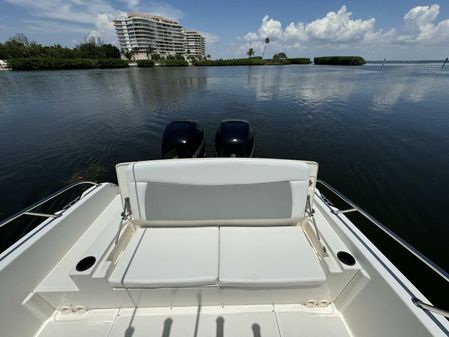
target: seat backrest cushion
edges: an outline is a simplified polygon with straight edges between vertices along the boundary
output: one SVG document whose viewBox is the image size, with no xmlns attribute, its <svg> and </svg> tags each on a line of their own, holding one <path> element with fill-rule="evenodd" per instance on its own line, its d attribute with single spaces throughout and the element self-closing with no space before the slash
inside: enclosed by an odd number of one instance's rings
<svg viewBox="0 0 449 337">
<path fill-rule="evenodd" d="M 304 214 L 309 182 L 309 169 L 307 164 L 302 162 L 265 159 L 241 159 L 216 158 L 212 159 L 193 159 L 138 162 L 129 165 L 127 171 L 128 191 L 134 218 L 139 221 L 156 225 L 209 224 L 213 225 L 230 224 L 235 221 L 248 225 L 267 222 L 275 224 L 281 222 L 292 224 L 297 222 Z"/>
</svg>

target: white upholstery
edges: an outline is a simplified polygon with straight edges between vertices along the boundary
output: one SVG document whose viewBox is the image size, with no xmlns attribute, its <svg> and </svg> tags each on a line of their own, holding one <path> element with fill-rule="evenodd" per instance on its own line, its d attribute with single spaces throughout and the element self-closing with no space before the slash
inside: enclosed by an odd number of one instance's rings
<svg viewBox="0 0 449 337">
<path fill-rule="evenodd" d="M 193 185 L 158 183 L 149 182 L 145 194 L 139 193 L 139 203 L 144 195 L 144 202 L 140 208 L 146 219 L 157 220 L 208 220 L 231 219 L 267 219 L 290 218 L 292 207 L 290 182 L 276 182 L 252 184 L 226 185 Z"/>
<path fill-rule="evenodd" d="M 203 225 L 221 225 L 230 224 L 235 225 L 242 219 L 242 225 L 257 225 L 257 220 L 263 220 L 262 224 L 269 224 L 268 220 L 272 219 L 272 225 L 295 224 L 303 217 L 309 185 L 309 163 L 297 161 L 268 159 L 228 158 L 211 158 L 209 159 L 190 159 L 136 162 L 129 165 L 127 171 L 127 187 L 134 219 L 148 225 L 162 226 L 167 225 L 192 225 L 191 222 L 199 221 Z"/>
<path fill-rule="evenodd" d="M 114 287 L 138 288 L 181 287 L 211 285 L 217 283 L 218 275 L 219 231 L 215 226 L 206 228 L 160 228 L 138 229 L 115 268 L 108 282 Z"/>
<path fill-rule="evenodd" d="M 297 224 L 302 218 L 282 218 L 280 219 L 232 219 L 222 220 L 223 219 L 202 220 L 131 220 L 134 224 L 140 227 L 196 227 L 215 226 L 213 227 L 222 226 L 233 226 L 262 227 L 289 226 Z"/>
<path fill-rule="evenodd" d="M 300 227 L 241 228 L 235 227 L 221 227 L 220 232 L 220 252 L 219 281 L 221 286 L 242 287 L 273 287 L 280 286 L 284 287 L 309 286 L 320 285 L 326 280 L 325 275 L 313 250 Z"/>
<path fill-rule="evenodd" d="M 142 161 L 131 164 L 133 173 L 132 176 L 135 181 L 147 181 L 184 184 L 215 185 L 246 184 L 250 184 L 281 181 L 300 180 L 307 180 L 309 177 L 309 169 L 307 163 L 300 161 L 272 159 L 248 158 L 205 158 L 201 159 L 188 159 L 166 160 Z"/>
<path fill-rule="evenodd" d="M 304 217 L 307 197 L 308 184 L 308 180 L 303 181 L 290 181 L 291 197 L 291 218 L 300 218 Z"/>
<path fill-rule="evenodd" d="M 109 283 L 114 287 L 137 288 L 178 288 L 217 285 L 221 287 L 252 288 L 281 288 L 318 286 L 322 285 L 326 278 L 315 254 L 300 227 L 287 226 L 289 227 L 220 227 L 174 228 L 138 228 L 122 255 L 109 278 Z"/>
</svg>

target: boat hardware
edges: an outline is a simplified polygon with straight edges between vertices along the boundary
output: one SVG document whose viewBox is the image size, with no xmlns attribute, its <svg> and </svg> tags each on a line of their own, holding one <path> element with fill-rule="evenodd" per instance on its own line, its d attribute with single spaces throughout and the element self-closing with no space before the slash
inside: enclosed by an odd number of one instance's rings
<svg viewBox="0 0 449 337">
<path fill-rule="evenodd" d="M 318 179 L 317 183 L 322 185 L 349 205 L 356 211 L 363 216 L 378 228 L 408 251 L 419 260 L 441 277 L 447 282 L 449 282 L 449 273 L 448 273 L 402 238 L 372 216 L 341 193 L 323 180 Z M 415 304 L 422 309 L 438 313 L 449 318 L 449 311 L 432 306 L 424 303 L 418 299 L 412 299 Z M 335 214 L 344 213 L 344 211 L 334 213 L 331 208 L 331 212 Z"/>
<path fill-rule="evenodd" d="M 65 192 L 69 191 L 75 187 L 82 185 L 86 185 L 99 186 L 97 183 L 89 181 L 82 181 L 70 185 L 56 192 L 45 198 L 15 214 L 0 223 L 0 228 L 1 228 L 11 222 L 24 215 L 43 217 L 52 218 L 56 218 L 62 215 L 62 213 L 54 214 L 56 213 L 50 214 L 38 212 L 31 212 L 36 208 L 44 204 Z"/>
<path fill-rule="evenodd" d="M 341 214 L 348 213 L 356 211 L 358 211 L 357 209 L 353 208 L 349 209 L 343 210 L 332 210 L 331 212 L 334 214 Z"/>
<path fill-rule="evenodd" d="M 130 200 L 127 196 L 124 200 L 124 208 L 121 214 L 121 219 L 118 230 L 116 235 L 115 244 L 116 245 L 118 243 L 122 227 L 124 222 L 129 219 L 132 213 L 130 204 Z"/>
<path fill-rule="evenodd" d="M 449 311 L 427 304 L 416 298 L 412 298 L 412 302 L 418 307 L 424 310 L 430 311 L 444 316 L 448 318 L 449 318 Z"/>
<path fill-rule="evenodd" d="M 41 217 L 51 218 L 55 218 L 60 216 L 60 214 L 50 214 L 46 213 L 32 212 L 25 212 L 24 215 L 36 216 Z"/>
<path fill-rule="evenodd" d="M 326 249 L 324 245 L 322 243 L 321 239 L 314 216 L 315 210 L 312 208 L 310 200 L 310 195 L 307 196 L 306 205 L 306 213 L 312 220 L 313 225 L 315 230 L 318 241 L 321 245 L 321 249 L 323 253 L 326 253 Z"/>
</svg>

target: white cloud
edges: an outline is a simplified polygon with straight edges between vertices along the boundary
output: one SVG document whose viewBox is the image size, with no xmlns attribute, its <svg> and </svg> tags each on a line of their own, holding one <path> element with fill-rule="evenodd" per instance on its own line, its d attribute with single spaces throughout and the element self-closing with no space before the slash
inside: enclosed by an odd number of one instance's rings
<svg viewBox="0 0 449 337">
<path fill-rule="evenodd" d="M 47 31 L 53 33 L 56 31 L 70 31 L 76 33 L 85 33 L 90 36 L 100 37 L 104 41 L 108 43 L 116 43 L 116 40 L 112 20 L 116 17 L 123 15 L 124 12 L 114 7 L 105 0 L 3 0 L 9 3 L 22 7 L 27 10 L 32 18 L 37 18 L 37 20 L 28 20 L 24 22 L 28 25 L 28 29 L 33 30 Z M 140 0 L 118 0 L 122 3 L 130 10 L 142 10 L 150 12 L 157 15 L 166 16 L 171 18 L 178 19 L 183 16 L 183 12 L 166 3 L 151 1 L 141 5 Z"/>
<path fill-rule="evenodd" d="M 299 23 L 295 24 L 296 23 L 290 23 L 286 28 L 284 34 L 285 38 L 289 40 L 305 41 L 308 39 L 304 24 L 303 23 Z"/>
<path fill-rule="evenodd" d="M 4 0 L 10 3 L 29 9 L 32 16 L 50 19 L 73 22 L 83 24 L 95 24 L 97 14 L 102 13 L 113 13 L 117 11 L 107 3 L 102 0 L 90 0 L 92 1 L 84 0 L 47 0 Z"/>
<path fill-rule="evenodd" d="M 434 44 L 444 42 L 449 42 L 449 19 L 443 20 L 436 24 L 434 23 L 440 12 L 440 8 L 438 4 L 436 4 L 429 6 L 418 6 L 410 10 L 404 17 L 404 28 L 402 33 L 398 37 L 398 41 L 406 43 L 417 43 Z"/>
<path fill-rule="evenodd" d="M 314 40 L 330 42 L 350 42 L 363 40 L 367 33 L 373 31 L 375 19 L 371 18 L 366 20 L 359 19 L 355 20 L 351 19 L 352 13 L 347 10 L 346 6 L 342 6 L 337 12 L 329 12 L 324 18 L 318 19 L 306 25 L 302 25 L 308 38 Z"/>
<path fill-rule="evenodd" d="M 258 34 L 256 33 L 251 32 L 247 33 L 244 37 L 244 40 L 247 41 L 256 41 L 260 39 Z M 240 39 L 239 37 L 238 39 Z"/>
<path fill-rule="evenodd" d="M 108 13 L 97 14 L 96 23 L 96 29 L 90 32 L 89 37 L 97 37 L 102 39 L 106 43 L 114 44 L 116 41 L 115 31 L 114 29 L 113 20 L 117 15 L 106 14 Z M 125 13 L 119 13 L 120 15 Z"/>
<path fill-rule="evenodd" d="M 281 39 L 283 34 L 281 22 L 277 20 L 271 19 L 267 14 L 262 20 L 262 24 L 258 31 L 258 34 L 259 38 L 264 39 L 268 37 L 273 40 Z"/>
<path fill-rule="evenodd" d="M 206 44 L 208 45 L 212 45 L 218 42 L 219 41 L 219 37 L 216 35 L 212 33 L 202 31 L 198 31 L 206 40 Z"/>
<path fill-rule="evenodd" d="M 419 6 L 412 8 L 409 12 L 405 14 L 404 19 L 406 25 L 417 28 L 418 30 L 422 27 L 432 23 L 435 20 L 439 13 L 439 4 L 435 4 L 430 6 Z"/>
<path fill-rule="evenodd" d="M 341 43 L 348 43 L 356 41 L 362 41 L 368 34 L 373 32 L 375 21 L 374 17 L 365 20 L 357 19 L 351 19 L 352 13 L 348 11 L 346 6 L 342 6 L 337 12 L 329 12 L 325 17 L 317 19 L 309 23 L 297 22 L 299 23 L 290 23 L 284 30 L 280 21 L 271 18 L 267 15 L 262 19 L 262 23 L 257 33 L 251 32 L 247 33 L 244 37 L 245 41 L 252 42 L 262 41 L 268 36 L 272 42 L 296 43 L 299 47 L 305 41 L 336 44 Z"/>
<path fill-rule="evenodd" d="M 355 18 L 344 4 L 338 11 L 331 11 L 321 18 L 308 22 L 289 23 L 284 29 L 281 21 L 271 18 L 267 14 L 262 20 L 261 26 L 254 32 L 249 32 L 243 37 L 244 43 L 240 45 L 239 54 L 251 48 L 255 48 L 260 53 L 264 47 L 263 41 L 267 37 L 271 38 L 269 48 L 272 52 L 301 50 L 309 52 L 316 52 L 329 50 L 342 52 L 371 51 L 389 46 L 393 48 L 404 48 L 404 45 L 421 45 L 449 43 L 449 19 L 436 22 L 440 9 L 438 4 L 426 6 L 416 6 L 404 15 L 403 22 L 399 29 L 394 28 L 384 31 L 375 27 L 376 23 L 375 18 L 367 18 L 363 19 Z"/>
</svg>

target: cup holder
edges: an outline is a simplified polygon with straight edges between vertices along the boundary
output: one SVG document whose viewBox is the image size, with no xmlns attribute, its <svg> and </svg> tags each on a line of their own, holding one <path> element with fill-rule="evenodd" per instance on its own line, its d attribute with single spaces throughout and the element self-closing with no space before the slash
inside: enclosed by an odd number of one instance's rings
<svg viewBox="0 0 449 337">
<path fill-rule="evenodd" d="M 76 270 L 79 272 L 85 271 L 89 269 L 95 264 L 96 260 L 97 259 L 93 256 L 87 256 L 79 261 L 76 266 Z"/>
<path fill-rule="evenodd" d="M 338 257 L 339 261 L 346 265 L 351 266 L 355 265 L 356 261 L 354 257 L 349 253 L 344 251 L 339 251 L 337 254 L 337 259 Z"/>
</svg>

